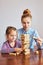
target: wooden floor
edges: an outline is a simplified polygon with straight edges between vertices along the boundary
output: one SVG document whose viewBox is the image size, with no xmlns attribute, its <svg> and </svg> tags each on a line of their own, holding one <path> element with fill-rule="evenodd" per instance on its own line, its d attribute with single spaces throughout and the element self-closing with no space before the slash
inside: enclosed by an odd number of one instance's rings
<svg viewBox="0 0 43 65">
<path fill-rule="evenodd" d="M 30 55 L 26 55 L 26 56 L 23 54 L 18 55 L 14 56 L 16 55 L 3 54 L 0 53 L 0 65 L 43 65 L 43 50 L 42 50 L 38 52 L 40 53 L 38 54 L 37 54 L 31 51 Z"/>
</svg>

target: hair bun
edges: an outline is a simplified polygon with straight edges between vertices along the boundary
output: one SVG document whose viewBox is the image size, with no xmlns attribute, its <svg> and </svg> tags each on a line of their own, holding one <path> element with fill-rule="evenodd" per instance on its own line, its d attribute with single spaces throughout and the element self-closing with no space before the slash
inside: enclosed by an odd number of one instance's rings
<svg viewBox="0 0 43 65">
<path fill-rule="evenodd" d="M 31 14 L 31 11 L 28 9 L 27 9 L 23 11 L 23 15 L 27 14 Z"/>
<path fill-rule="evenodd" d="M 21 17 L 21 21 L 24 19 L 22 18 L 29 17 L 32 19 L 32 15 L 30 10 L 29 9 L 25 9 L 23 12 L 23 13 Z"/>
</svg>

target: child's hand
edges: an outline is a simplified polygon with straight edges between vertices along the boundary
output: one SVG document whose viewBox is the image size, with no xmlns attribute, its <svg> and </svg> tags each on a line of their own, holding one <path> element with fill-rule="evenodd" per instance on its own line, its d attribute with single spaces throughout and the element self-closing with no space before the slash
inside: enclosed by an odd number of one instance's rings
<svg viewBox="0 0 43 65">
<path fill-rule="evenodd" d="M 22 48 L 15 48 L 14 50 L 17 52 L 21 52 L 22 50 Z"/>
<path fill-rule="evenodd" d="M 43 41 L 41 38 L 37 38 L 37 41 L 41 46 Z"/>
<path fill-rule="evenodd" d="M 33 37 L 41 46 L 42 44 L 43 40 L 40 38 Z"/>
</svg>

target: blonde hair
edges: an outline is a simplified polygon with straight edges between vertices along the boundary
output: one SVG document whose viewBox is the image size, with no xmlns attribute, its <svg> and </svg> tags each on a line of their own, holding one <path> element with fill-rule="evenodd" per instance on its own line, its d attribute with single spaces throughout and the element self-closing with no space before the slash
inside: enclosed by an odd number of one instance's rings
<svg viewBox="0 0 43 65">
<path fill-rule="evenodd" d="M 21 17 L 21 21 L 24 19 L 22 18 L 29 17 L 32 19 L 31 11 L 29 9 L 25 9 L 23 12 L 23 15 Z"/>
</svg>

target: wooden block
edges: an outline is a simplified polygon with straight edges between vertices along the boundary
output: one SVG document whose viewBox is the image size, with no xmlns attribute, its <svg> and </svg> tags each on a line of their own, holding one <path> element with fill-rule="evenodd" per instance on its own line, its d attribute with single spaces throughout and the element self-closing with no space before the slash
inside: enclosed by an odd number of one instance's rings
<svg viewBox="0 0 43 65">
<path fill-rule="evenodd" d="M 16 53 L 9 53 L 9 55 L 13 55 L 16 56 Z"/>
<path fill-rule="evenodd" d="M 23 54 L 27 55 L 30 55 L 30 52 L 26 52 Z"/>
<path fill-rule="evenodd" d="M 22 34 L 21 37 L 21 41 L 24 42 L 29 42 L 29 34 Z"/>
<path fill-rule="evenodd" d="M 21 53 L 17 52 L 16 55 L 19 55 Z"/>
<path fill-rule="evenodd" d="M 39 51 L 36 51 L 36 54 L 39 54 Z"/>
<path fill-rule="evenodd" d="M 37 37 L 33 37 L 33 39 L 37 40 Z"/>
<path fill-rule="evenodd" d="M 26 55 L 30 55 L 30 49 L 25 49 L 24 55 L 25 54 Z"/>
</svg>

